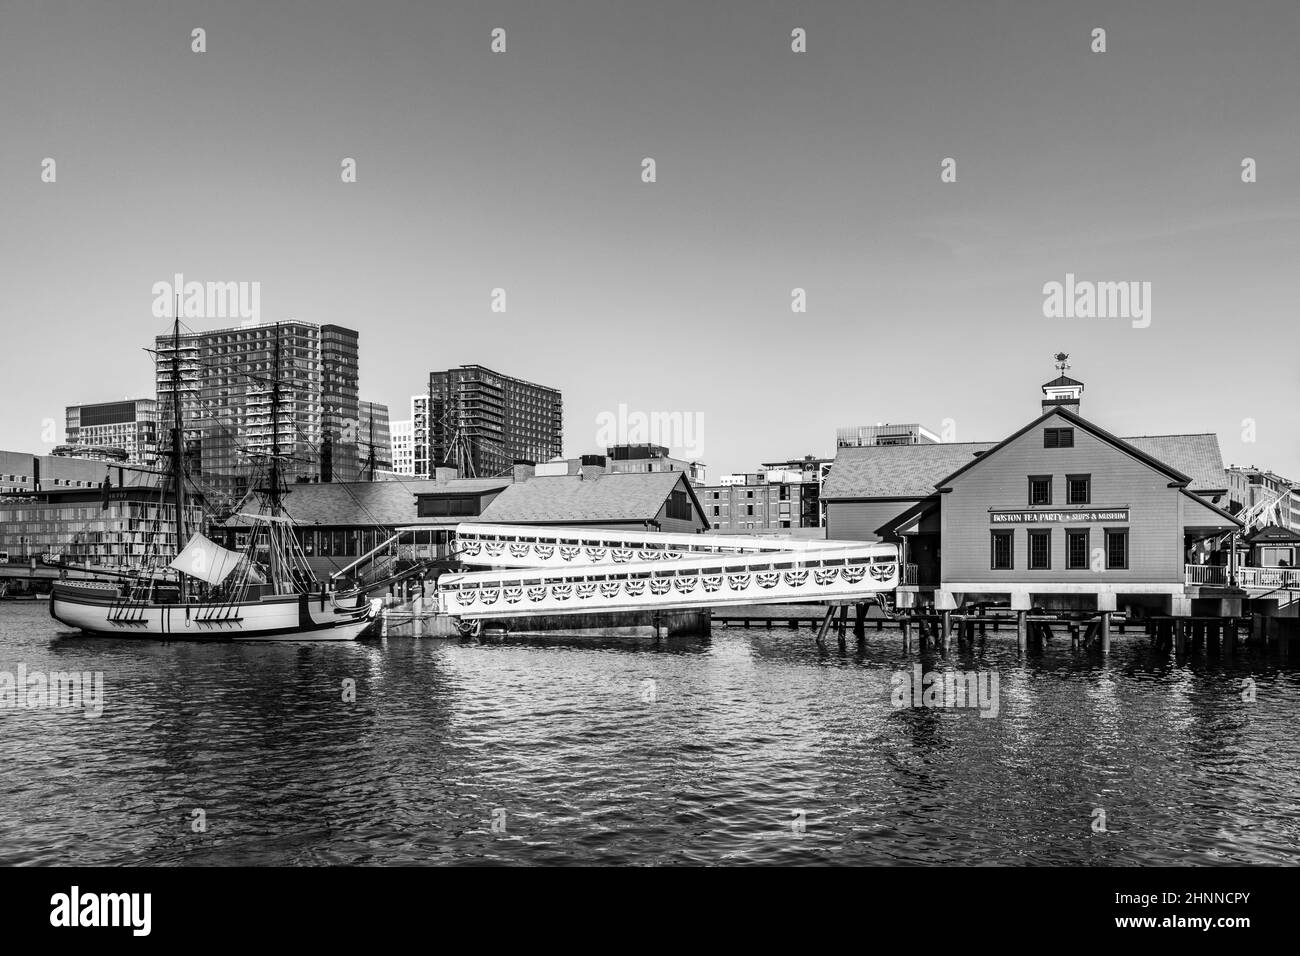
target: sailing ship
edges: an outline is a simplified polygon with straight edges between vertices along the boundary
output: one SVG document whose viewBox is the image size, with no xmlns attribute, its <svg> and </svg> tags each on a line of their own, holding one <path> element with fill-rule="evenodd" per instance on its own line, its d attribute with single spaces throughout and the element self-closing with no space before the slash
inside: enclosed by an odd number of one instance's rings
<svg viewBox="0 0 1300 956">
<path fill-rule="evenodd" d="M 175 509 L 174 534 L 154 533 L 143 565 L 117 575 L 116 581 L 61 581 L 53 585 L 49 612 L 58 622 L 96 636 L 139 636 L 170 640 L 249 641 L 355 640 L 376 621 L 380 601 L 371 601 L 361 586 L 337 590 L 332 581 L 318 581 L 305 555 L 282 501 L 287 491 L 279 448 L 279 337 L 277 328 L 274 369 L 271 380 L 272 450 L 263 459 L 251 492 L 237 505 L 233 515 L 247 535 L 247 547 L 233 551 L 208 538 L 200 529 L 188 529 L 188 496 L 180 390 L 180 325 L 178 308 L 172 334 L 171 409 L 173 413 L 171 451 L 160 486 L 160 513 L 170 488 Z"/>
</svg>

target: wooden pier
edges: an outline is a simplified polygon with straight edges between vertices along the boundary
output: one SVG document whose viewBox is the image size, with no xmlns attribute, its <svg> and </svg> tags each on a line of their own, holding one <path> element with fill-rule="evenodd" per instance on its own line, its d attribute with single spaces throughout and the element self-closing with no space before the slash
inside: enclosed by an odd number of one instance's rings
<svg viewBox="0 0 1300 956">
<path fill-rule="evenodd" d="M 959 647 L 985 641 L 989 633 L 1014 633 L 1019 650 L 1068 638 L 1071 647 L 1109 653 L 1113 636 L 1140 631 L 1156 649 L 1172 650 L 1180 656 L 1190 653 L 1233 654 L 1242 646 L 1275 648 L 1284 659 L 1289 657 L 1289 645 L 1295 633 L 1294 619 L 1262 617 L 1155 616 L 1136 618 L 1117 612 L 1080 612 L 1058 613 L 1017 611 L 985 612 L 902 612 L 890 617 L 867 617 L 867 605 L 857 604 L 851 628 L 857 641 L 865 641 L 867 631 L 897 630 L 908 652 L 916 642 L 923 648 L 932 644 L 946 652 L 954 640 Z M 816 616 L 806 609 L 790 615 L 763 614 L 760 607 L 743 614 L 714 613 L 714 626 L 747 629 L 814 630 L 816 643 L 823 647 L 833 631 L 842 649 L 846 645 L 849 628 L 849 604 L 829 605 Z"/>
</svg>

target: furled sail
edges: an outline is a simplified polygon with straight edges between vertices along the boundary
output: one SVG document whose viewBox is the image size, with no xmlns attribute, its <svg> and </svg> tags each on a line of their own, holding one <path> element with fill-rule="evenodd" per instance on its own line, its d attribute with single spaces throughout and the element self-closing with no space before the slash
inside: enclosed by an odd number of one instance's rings
<svg viewBox="0 0 1300 956">
<path fill-rule="evenodd" d="M 242 558 L 240 554 L 223 548 L 200 533 L 195 533 L 181 552 L 170 564 L 171 568 L 212 585 L 218 585 L 235 569 Z"/>
</svg>

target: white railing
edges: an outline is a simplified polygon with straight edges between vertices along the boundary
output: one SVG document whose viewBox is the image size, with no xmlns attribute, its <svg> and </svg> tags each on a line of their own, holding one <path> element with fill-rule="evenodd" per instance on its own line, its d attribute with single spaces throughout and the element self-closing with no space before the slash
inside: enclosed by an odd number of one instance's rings
<svg viewBox="0 0 1300 956">
<path fill-rule="evenodd" d="M 1300 589 L 1300 568 L 1280 567 L 1242 567 L 1237 569 L 1238 586 L 1248 589 L 1270 590 L 1275 589 Z"/>
<path fill-rule="evenodd" d="M 742 535 L 678 534 L 609 530 L 464 523 L 458 526 L 451 550 L 454 557 L 463 564 L 487 567 L 560 568 L 673 560 L 711 555 L 809 553 L 844 547 L 848 543 L 815 539 L 784 539 Z"/>
<path fill-rule="evenodd" d="M 1198 585 L 1226 587 L 1228 583 L 1227 568 L 1222 566 L 1185 564 L 1186 578 L 1186 583 L 1190 585 Z"/>
<path fill-rule="evenodd" d="M 1235 586 L 1249 590 L 1300 589 L 1300 568 L 1278 567 L 1237 567 L 1235 574 Z M 1185 565 L 1186 584 L 1226 588 L 1230 584 L 1228 569 L 1222 566 L 1208 565 Z"/>
<path fill-rule="evenodd" d="M 442 576 L 437 586 L 440 609 L 451 616 L 470 619 L 548 614 L 564 614 L 757 604 L 864 600 L 898 585 L 900 571 L 896 546 L 887 544 L 861 544 L 821 549 L 815 553 L 696 557 L 665 561 L 557 569 L 501 570 Z"/>
</svg>

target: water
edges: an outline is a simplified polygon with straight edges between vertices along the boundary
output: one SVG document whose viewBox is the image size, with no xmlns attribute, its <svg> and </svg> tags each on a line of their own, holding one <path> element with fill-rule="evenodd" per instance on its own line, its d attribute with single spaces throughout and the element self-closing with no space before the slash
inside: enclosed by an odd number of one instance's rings
<svg viewBox="0 0 1300 956">
<path fill-rule="evenodd" d="M 0 864 L 367 864 L 388 863 L 1151 864 L 1295 863 L 1300 836 L 1295 796 L 1300 778 L 1300 681 L 1294 671 L 1261 657 L 1176 663 L 1137 635 L 1116 636 L 1108 663 L 1059 639 L 1045 653 L 1018 658 L 1013 634 L 991 635 L 984 649 L 922 659 L 927 666 L 992 669 L 999 675 L 999 715 L 891 707 L 888 675 L 916 661 L 902 654 L 897 633 L 870 631 L 865 651 L 817 652 L 810 632 L 719 630 L 712 639 L 649 644 L 569 642 L 475 644 L 402 638 L 343 645 L 193 645 L 82 638 L 61 630 L 42 604 L 0 604 L 0 671 L 103 671 L 106 707 L 97 720 L 69 710 L 0 710 Z M 1241 700 L 1245 678 L 1255 681 L 1256 702 Z M 206 813 L 206 832 L 193 833 L 194 809 Z M 356 681 L 356 702 L 343 701 L 344 680 Z"/>
</svg>

